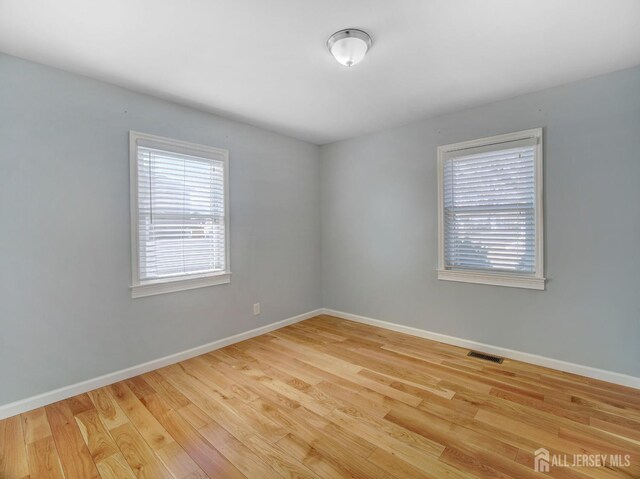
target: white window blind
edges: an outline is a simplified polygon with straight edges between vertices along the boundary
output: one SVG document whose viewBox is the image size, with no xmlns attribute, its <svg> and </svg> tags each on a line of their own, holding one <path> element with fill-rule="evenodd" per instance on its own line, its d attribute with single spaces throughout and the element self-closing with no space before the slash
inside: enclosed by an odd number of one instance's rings
<svg viewBox="0 0 640 479">
<path fill-rule="evenodd" d="M 445 270 L 442 279 L 454 279 L 457 272 L 462 281 L 483 282 L 482 273 L 504 276 L 538 278 L 543 282 L 540 257 L 541 223 L 538 177 L 541 164 L 537 157 L 540 151 L 537 138 L 522 138 L 511 141 L 497 142 L 495 137 L 466 148 L 453 145 L 448 151 L 440 152 L 441 170 L 441 269 Z M 488 283 L 517 286 L 527 283 L 511 283 L 507 280 Z M 539 288 L 540 282 L 533 286 L 523 286 Z"/>
<path fill-rule="evenodd" d="M 535 273 L 535 204 L 534 147 L 526 147 L 511 150 L 493 151 L 475 155 L 450 159 L 445 162 L 444 177 L 445 243 L 445 263 L 448 268 L 469 268 L 496 271 L 513 271 L 523 273 Z"/>
<path fill-rule="evenodd" d="M 189 150 L 180 142 L 174 146 L 138 138 L 135 145 L 137 209 L 136 213 L 137 243 L 137 278 L 134 274 L 134 287 L 139 284 L 206 277 L 227 272 L 226 170 L 227 166 L 226 157 L 216 158 L 216 156 Z M 169 290 L 187 289 L 180 286 Z"/>
</svg>

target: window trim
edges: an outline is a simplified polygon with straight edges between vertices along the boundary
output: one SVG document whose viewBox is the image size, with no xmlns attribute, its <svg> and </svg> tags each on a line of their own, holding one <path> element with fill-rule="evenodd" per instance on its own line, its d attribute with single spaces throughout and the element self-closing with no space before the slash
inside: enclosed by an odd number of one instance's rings
<svg viewBox="0 0 640 479">
<path fill-rule="evenodd" d="M 438 201 L 438 263 L 437 276 L 439 280 L 453 281 L 541 290 L 545 290 L 544 263 L 543 180 L 543 128 L 526 130 L 440 146 L 437 149 Z M 448 154 L 468 149 L 498 145 L 505 143 L 531 139 L 536 140 L 534 165 L 535 171 L 535 223 L 536 227 L 535 244 L 536 255 L 535 266 L 535 274 L 492 272 L 471 269 L 467 270 L 449 269 L 445 268 L 444 241 L 444 162 Z"/>
<path fill-rule="evenodd" d="M 130 192 L 131 238 L 131 253 L 132 269 L 131 292 L 132 298 L 136 298 L 229 283 L 231 279 L 230 260 L 229 201 L 229 154 L 228 150 L 202 145 L 134 131 L 129 131 Z M 222 161 L 224 165 L 225 241 L 225 262 L 226 270 L 222 272 L 186 275 L 178 277 L 165 278 L 141 281 L 139 277 L 139 265 L 138 250 L 139 246 L 138 227 L 138 143 L 140 139 L 161 149 Z"/>
</svg>

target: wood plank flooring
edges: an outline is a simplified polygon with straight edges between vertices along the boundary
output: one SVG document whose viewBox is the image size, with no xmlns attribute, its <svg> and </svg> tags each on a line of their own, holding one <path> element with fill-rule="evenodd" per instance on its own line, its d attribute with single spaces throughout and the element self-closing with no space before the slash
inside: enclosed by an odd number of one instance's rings
<svg viewBox="0 0 640 479">
<path fill-rule="evenodd" d="M 54 404 L 0 421 L 0 479 L 46 478 L 86 479 L 95 478 L 362 478 L 525 478 L 552 477 L 572 479 L 640 478 L 640 391 L 510 360 L 498 365 L 465 356 L 468 350 L 327 316 L 320 316 L 256 338 Z M 534 472 L 534 453 L 540 446 L 573 462 L 573 454 L 629 454 L 630 465 L 553 467 L 545 474 Z"/>
</svg>

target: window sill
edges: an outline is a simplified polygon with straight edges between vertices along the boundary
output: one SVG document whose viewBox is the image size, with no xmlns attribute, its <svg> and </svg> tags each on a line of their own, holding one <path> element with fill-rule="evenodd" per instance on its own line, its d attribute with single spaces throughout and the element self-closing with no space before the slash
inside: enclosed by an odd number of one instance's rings
<svg viewBox="0 0 640 479">
<path fill-rule="evenodd" d="M 545 278 L 494 273 L 474 271 L 448 270 L 438 270 L 438 279 L 442 280 L 500 286 L 541 290 L 545 290 Z"/>
<path fill-rule="evenodd" d="M 136 298 L 167 293 L 199 288 L 217 285 L 230 283 L 231 272 L 224 272 L 211 275 L 195 276 L 178 279 L 161 280 L 152 282 L 143 283 L 131 286 L 131 292 L 132 298 Z"/>
</svg>

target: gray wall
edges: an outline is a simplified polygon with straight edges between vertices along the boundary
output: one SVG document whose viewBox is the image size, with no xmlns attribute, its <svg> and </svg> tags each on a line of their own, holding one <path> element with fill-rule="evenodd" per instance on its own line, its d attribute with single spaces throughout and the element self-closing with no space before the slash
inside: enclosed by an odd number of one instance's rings
<svg viewBox="0 0 640 479">
<path fill-rule="evenodd" d="M 321 307 L 320 264 L 319 147 L 310 144 L 5 55 L 0 55 L 0 405 L 174 353 Z M 130 248 L 128 133 L 130 129 L 228 149 L 230 153 L 231 284 L 131 300 L 129 288 L 131 275 Z M 253 317 L 252 303 L 260 301 L 263 314 Z"/>
<path fill-rule="evenodd" d="M 639 376 L 640 357 L 640 68 L 625 71 L 319 148 L 306 143 L 68 73 L 0 54 L 0 385 L 0 405 L 197 346 L 323 306 L 478 341 Z M 547 290 L 543 292 L 437 281 L 436 145 L 539 126 L 545 126 L 545 190 Z M 233 275 L 231 284 L 131 300 L 130 292 L 128 136 L 131 129 L 229 149 L 231 176 L 231 256 Z M 260 301 L 262 315 L 252 316 L 252 303 Z"/>
<path fill-rule="evenodd" d="M 640 67 L 616 73 L 322 147 L 322 222 L 323 302 L 325 307 L 599 368 L 640 376 Z M 436 146 L 541 126 L 545 128 L 545 214 L 547 291 L 538 291 L 440 281 L 436 280 L 437 254 L 437 205 Z"/>
</svg>

